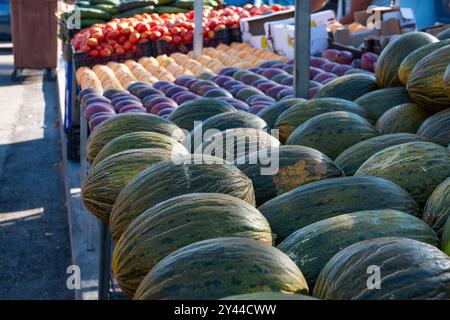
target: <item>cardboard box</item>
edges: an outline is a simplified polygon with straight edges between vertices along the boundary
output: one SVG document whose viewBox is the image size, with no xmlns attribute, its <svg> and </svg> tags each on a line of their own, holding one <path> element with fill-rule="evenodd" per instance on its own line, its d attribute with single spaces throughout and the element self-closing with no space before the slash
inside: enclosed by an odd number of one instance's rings
<svg viewBox="0 0 450 320">
<path fill-rule="evenodd" d="M 254 17 L 240 20 L 240 27 L 242 34 L 242 40 L 248 43 L 255 48 L 269 48 L 269 44 L 267 43 L 267 39 L 264 26 L 265 23 L 289 19 L 295 17 L 295 9 L 281 11 Z"/>
</svg>

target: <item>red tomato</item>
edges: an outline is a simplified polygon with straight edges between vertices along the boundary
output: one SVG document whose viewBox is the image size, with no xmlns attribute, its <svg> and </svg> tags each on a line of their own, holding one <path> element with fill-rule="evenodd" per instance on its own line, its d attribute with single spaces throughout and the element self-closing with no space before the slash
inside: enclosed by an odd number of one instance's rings
<svg viewBox="0 0 450 320">
<path fill-rule="evenodd" d="M 108 48 L 105 48 L 100 51 L 100 56 L 103 57 L 107 57 L 111 56 L 112 52 L 113 51 Z"/>
<path fill-rule="evenodd" d="M 87 42 L 87 46 L 91 48 L 95 48 L 98 44 L 98 40 L 95 38 L 89 38 Z"/>
<path fill-rule="evenodd" d="M 278 4 L 274 4 L 273 6 L 272 4 L 272 10 L 276 12 L 282 10 L 282 6 Z"/>
<path fill-rule="evenodd" d="M 99 51 L 97 50 L 91 50 L 90 52 L 89 50 L 89 55 L 95 58 L 97 58 L 99 55 Z"/>
<path fill-rule="evenodd" d="M 157 39 L 161 38 L 162 35 L 161 32 L 157 31 L 152 31 L 150 34 L 150 39 L 153 40 L 157 40 Z"/>
<path fill-rule="evenodd" d="M 120 33 L 118 30 L 112 30 L 108 32 L 106 37 L 109 39 L 117 40 L 119 39 L 121 34 Z"/>
<path fill-rule="evenodd" d="M 133 26 L 128 26 L 124 28 L 120 31 L 121 34 L 125 36 L 129 36 L 130 34 L 134 32 L 134 30 Z"/>
<path fill-rule="evenodd" d="M 131 35 L 129 37 L 129 41 L 133 44 L 135 44 L 139 42 L 141 36 L 140 33 L 135 31 L 136 32 L 131 33 Z"/>
<path fill-rule="evenodd" d="M 123 47 L 119 46 L 115 48 L 115 53 L 119 55 L 121 55 L 125 53 L 125 51 Z"/>
<path fill-rule="evenodd" d="M 183 42 L 186 43 L 191 43 L 193 40 L 193 34 L 190 30 L 183 38 Z"/>
<path fill-rule="evenodd" d="M 124 36 L 120 36 L 118 40 L 118 43 L 123 45 L 127 40 L 128 39 Z"/>
<path fill-rule="evenodd" d="M 133 46 L 133 45 L 130 41 L 126 41 L 123 45 L 124 50 L 127 51 L 131 51 Z"/>
<path fill-rule="evenodd" d="M 167 41 L 167 42 L 171 42 L 172 41 L 172 37 L 168 35 L 165 35 L 161 37 L 161 39 Z"/>
<path fill-rule="evenodd" d="M 140 23 L 136 26 L 136 30 L 140 33 L 143 33 L 150 30 L 150 26 L 148 24 Z"/>
<path fill-rule="evenodd" d="M 180 44 L 182 40 L 183 39 L 179 36 L 177 35 L 172 38 L 172 43 L 176 45 Z"/>
</svg>

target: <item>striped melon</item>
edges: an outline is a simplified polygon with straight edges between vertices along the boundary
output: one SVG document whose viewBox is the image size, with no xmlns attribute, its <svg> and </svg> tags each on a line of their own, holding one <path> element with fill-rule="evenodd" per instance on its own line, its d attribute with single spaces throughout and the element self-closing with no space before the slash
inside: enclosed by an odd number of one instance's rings
<svg viewBox="0 0 450 320">
<path fill-rule="evenodd" d="M 385 88 L 374 91 L 362 96 L 354 101 L 356 103 L 366 110 L 370 118 L 375 121 L 380 117 L 387 111 L 392 108 L 398 105 L 412 102 L 408 94 L 407 90 L 403 87 L 396 87 L 394 88 Z"/>
<path fill-rule="evenodd" d="M 431 35 L 423 32 L 410 32 L 400 36 L 395 40 L 389 43 L 383 50 L 378 59 L 375 73 L 378 85 L 382 88 L 387 87 L 396 87 L 401 86 L 401 82 L 398 76 L 398 72 L 401 64 L 406 57 L 415 50 L 428 44 L 438 42 L 438 39 Z"/>
<path fill-rule="evenodd" d="M 338 166 L 343 169 L 346 175 L 353 175 L 364 162 L 377 152 L 392 146 L 415 141 L 428 141 L 430 139 L 413 134 L 407 133 L 398 133 L 394 134 L 389 134 L 383 135 L 366 140 L 356 144 L 347 149 L 338 156 L 335 161 Z"/>
<path fill-rule="evenodd" d="M 416 133 L 421 136 L 427 137 L 440 144 L 446 147 L 450 142 L 450 108 L 435 114 L 424 121 Z"/>
<path fill-rule="evenodd" d="M 279 292 L 258 292 L 254 293 L 246 294 L 226 297 L 219 300 L 272 300 L 270 301 L 279 300 L 317 300 L 316 298 L 309 296 L 298 294 L 291 294 Z"/>
<path fill-rule="evenodd" d="M 225 194 L 207 193 L 194 193 L 175 197 L 162 202 L 147 210 L 134 220 L 126 230 L 115 247 L 113 258 L 113 269 L 120 287 L 129 295 L 133 295 L 136 289 L 147 273 L 163 258 L 180 248 L 198 241 L 219 237 L 239 237 L 253 239 L 272 245 L 272 236 L 270 226 L 262 214 L 255 208 L 243 200 Z"/>
<path fill-rule="evenodd" d="M 311 147 L 324 153 L 332 159 L 334 159 L 346 149 L 357 143 L 374 137 L 378 135 L 377 131 L 367 120 L 356 114 L 349 112 L 338 111 L 321 114 L 308 120 L 294 130 L 285 143 L 291 145 L 301 145 Z"/>
<path fill-rule="evenodd" d="M 376 177 L 343 177 L 321 180 L 298 187 L 267 202 L 258 208 L 268 220 L 273 231 L 276 235 L 276 241 L 280 242 L 297 230 L 318 221 L 339 215 L 358 211 L 391 209 L 405 212 L 418 217 L 422 215 L 421 209 L 408 193 L 392 182 Z"/>
<path fill-rule="evenodd" d="M 385 112 L 378 120 L 375 127 L 381 134 L 404 133 L 416 133 L 419 128 L 424 121 L 431 115 L 422 108 L 416 104 L 412 103 L 407 103 L 392 108 Z"/>
<path fill-rule="evenodd" d="M 447 220 L 446 224 L 444 225 L 441 242 L 441 248 L 446 254 L 450 256 L 450 216 Z"/>
<path fill-rule="evenodd" d="M 440 235 L 442 234 L 444 226 L 447 220 L 450 215 L 450 178 L 448 178 L 441 183 L 440 183 L 430 196 L 427 201 L 424 209 L 423 220 L 427 223 Z"/>
<path fill-rule="evenodd" d="M 412 100 L 428 111 L 434 113 L 450 108 L 450 98 L 445 91 L 444 82 L 444 78 L 446 70 L 450 62 L 450 45 L 448 45 L 435 51 L 420 61 L 413 69 L 408 79 L 407 89 Z"/>
<path fill-rule="evenodd" d="M 143 170 L 160 161 L 171 159 L 171 151 L 163 149 L 151 149 L 135 149 L 123 151 L 112 155 L 100 162 L 90 170 L 88 175 L 83 183 L 81 193 L 83 202 L 86 208 L 95 215 L 106 223 L 108 223 L 112 207 L 118 195 L 127 184 L 132 179 Z"/>
<path fill-rule="evenodd" d="M 225 101 L 219 99 L 207 98 L 203 98 L 185 102 L 177 108 L 169 115 L 168 119 L 172 121 L 181 128 L 190 131 L 194 128 L 194 121 L 203 121 L 211 117 L 222 113 L 229 112 L 236 112 L 236 109 L 232 105 Z"/>
<path fill-rule="evenodd" d="M 180 143 L 168 136 L 154 132 L 142 131 L 140 132 L 134 132 L 122 135 L 112 140 L 105 145 L 98 154 L 92 165 L 93 166 L 110 156 L 119 152 L 134 149 L 152 148 L 165 149 L 171 151 L 173 155 L 179 155 L 188 154 L 187 149 Z"/>
<path fill-rule="evenodd" d="M 171 137 L 177 141 L 181 141 L 185 138 L 182 130 L 177 126 L 171 122 L 155 115 L 139 113 L 125 113 L 113 117 L 102 123 L 96 127 L 89 137 L 87 143 L 87 159 L 92 163 L 102 148 L 109 142 L 115 138 L 128 133 L 142 131 L 157 132 Z"/>
<path fill-rule="evenodd" d="M 299 186 L 316 181 L 329 178 L 342 176 L 343 172 L 332 160 L 322 153 L 314 149 L 308 147 L 292 145 L 287 145 L 275 149 L 256 152 L 250 154 L 247 159 L 238 159 L 235 163 L 238 168 L 252 180 L 255 191 L 257 205 L 261 205 L 267 201 L 279 195 L 289 191 Z"/>
<path fill-rule="evenodd" d="M 273 128 L 277 119 L 279 115 L 293 106 L 305 102 L 305 99 L 297 98 L 291 98 L 277 102 L 270 106 L 260 111 L 257 115 L 266 122 L 269 128 Z"/>
<path fill-rule="evenodd" d="M 448 97 L 450 98 L 450 64 L 449 64 L 444 75 L 444 88 L 446 92 Z"/>
<path fill-rule="evenodd" d="M 243 157 L 245 159 L 248 154 L 255 151 L 279 147 L 280 143 L 275 137 L 259 129 L 249 128 L 235 128 L 233 129 L 229 129 L 220 132 L 212 136 L 205 141 L 203 143 L 200 150 L 196 150 L 197 153 L 201 153 L 219 157 L 225 159 L 230 162 L 233 162 L 237 159 Z"/>
<path fill-rule="evenodd" d="M 190 156 L 164 161 L 138 174 L 120 193 L 113 207 L 110 222 L 110 229 L 113 241 L 117 242 L 121 235 L 132 221 L 144 211 L 163 201 L 176 196 L 189 193 L 222 193 L 231 195 L 246 201 L 255 206 L 255 196 L 251 180 L 233 165 L 226 163 L 222 159 L 205 155 Z"/>
<path fill-rule="evenodd" d="M 341 215 L 316 222 L 296 231 L 280 244 L 278 248 L 292 258 L 297 265 L 303 272 L 310 288 L 313 288 L 321 270 L 329 260 L 343 248 L 363 240 L 385 237 L 406 237 L 438 246 L 439 240 L 435 232 L 422 220 L 409 214 L 393 210 L 376 210 L 372 211 L 362 211 Z"/>
<path fill-rule="evenodd" d="M 279 135 L 281 143 L 285 143 L 291 133 L 299 126 L 308 120 L 318 115 L 335 111 L 343 111 L 352 112 L 368 119 L 368 114 L 365 109 L 350 101 L 336 98 L 321 98 L 319 99 L 312 99 L 303 103 L 296 104 L 280 115 L 277 119 L 274 125 L 274 128 L 279 130 Z"/>
<path fill-rule="evenodd" d="M 354 74 L 346 75 L 342 76 L 329 82 L 320 89 L 314 98 L 319 98 L 330 97 L 339 98 L 348 100 L 353 101 L 366 94 L 370 92 L 378 89 L 377 83 L 375 77 L 369 74 L 361 73 Z"/>
<path fill-rule="evenodd" d="M 435 42 L 428 44 L 417 49 L 410 53 L 402 62 L 399 68 L 398 76 L 402 85 L 406 86 L 409 76 L 416 64 L 421 60 L 436 50 L 450 44 L 450 39 L 448 39 L 443 41 Z"/>
<path fill-rule="evenodd" d="M 375 154 L 366 161 L 358 170 L 355 174 L 357 176 L 377 176 L 391 181 L 397 184 L 411 194 L 418 204 L 423 206 L 430 195 L 437 186 L 450 175 L 450 150 L 436 144 L 429 142 L 417 141 L 398 145 L 387 148 Z"/>
<path fill-rule="evenodd" d="M 309 289 L 301 272 L 293 261 L 278 249 L 255 240 L 227 237 L 229 238 L 217 238 L 201 241 L 184 247 L 176 251 L 162 260 L 149 272 L 136 291 L 133 299 L 142 300 L 181 300 L 206 300 L 217 299 L 233 295 L 265 291 L 277 291 L 281 292 L 307 294 Z"/>
<path fill-rule="evenodd" d="M 320 274 L 314 289 L 314 296 L 321 299 L 340 300 L 434 300 L 450 299 L 450 257 L 445 254 L 430 244 L 407 238 L 389 237 L 368 240 L 356 243 L 344 249 L 334 256 L 325 266 Z"/>
</svg>

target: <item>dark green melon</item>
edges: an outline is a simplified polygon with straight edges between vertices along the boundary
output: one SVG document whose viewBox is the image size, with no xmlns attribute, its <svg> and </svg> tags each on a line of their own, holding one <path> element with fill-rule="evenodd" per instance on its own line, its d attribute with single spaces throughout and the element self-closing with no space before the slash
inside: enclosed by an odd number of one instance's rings
<svg viewBox="0 0 450 320">
<path fill-rule="evenodd" d="M 195 151 L 197 153 L 201 153 L 223 158 L 230 162 L 233 162 L 239 158 L 244 157 L 244 159 L 249 156 L 247 154 L 260 150 L 264 150 L 278 147 L 281 143 L 275 137 L 259 129 L 247 128 L 236 128 L 232 129 L 228 129 L 220 132 L 210 137 L 202 144 L 201 149 Z"/>
<path fill-rule="evenodd" d="M 440 144 L 446 147 L 450 142 L 450 108 L 433 115 L 423 122 L 419 129 L 418 128 L 417 134 L 422 136 L 427 137 Z"/>
<path fill-rule="evenodd" d="M 408 79 L 407 88 L 409 94 L 412 100 L 429 112 L 434 113 L 450 108 L 450 98 L 447 94 L 445 89 L 444 80 L 445 73 L 450 61 L 450 44 L 433 52 L 426 57 L 419 61 L 412 71 Z"/>
<path fill-rule="evenodd" d="M 397 87 L 393 88 L 386 88 L 377 90 L 364 95 L 354 101 L 366 110 L 370 118 L 376 121 L 383 114 L 390 109 L 398 105 L 412 102 L 408 94 L 407 90 L 403 87 Z"/>
<path fill-rule="evenodd" d="M 355 174 L 357 176 L 376 176 L 384 178 L 397 184 L 411 194 L 418 204 L 423 206 L 430 195 L 437 186 L 450 175 L 450 150 L 436 144 L 429 142 L 417 141 L 398 145 L 387 148 L 375 154 L 364 163 L 362 165 Z"/>
<path fill-rule="evenodd" d="M 450 98 L 450 64 L 449 64 L 444 75 L 444 88 L 446 92 L 448 97 Z"/>
<path fill-rule="evenodd" d="M 178 155 L 188 154 L 187 149 L 180 143 L 168 136 L 154 132 L 143 131 L 141 132 L 134 132 L 122 135 L 112 140 L 105 145 L 98 154 L 92 165 L 93 166 L 110 156 L 125 150 L 149 148 L 156 148 L 169 150 L 175 155 L 180 154 Z"/>
<path fill-rule="evenodd" d="M 439 246 L 439 240 L 435 232 L 422 220 L 409 214 L 393 210 L 374 210 L 372 211 L 362 211 L 341 215 L 316 222 L 296 231 L 280 244 L 278 248 L 292 258 L 293 260 L 302 271 L 307 280 L 309 288 L 314 288 L 315 284 L 320 272 L 328 261 L 343 248 L 360 241 L 384 237 L 404 237 L 413 239 L 431 244 L 435 246 Z"/>
<path fill-rule="evenodd" d="M 177 141 L 183 141 L 185 136 L 182 130 L 172 122 L 166 119 L 154 115 L 142 113 L 124 113 L 113 117 L 102 123 L 94 129 L 87 141 L 87 158 L 92 164 L 97 155 L 106 144 L 115 138 L 128 133 L 144 131 L 160 133 L 171 137 Z"/>
<path fill-rule="evenodd" d="M 402 84 L 398 76 L 398 72 L 401 64 L 406 57 L 415 50 L 428 44 L 438 42 L 438 39 L 431 35 L 423 32 L 410 32 L 400 36 L 386 46 L 381 53 L 377 62 L 375 73 L 379 87 L 383 88 L 386 87 L 397 87 L 402 85 Z"/>
<path fill-rule="evenodd" d="M 288 99 L 277 102 L 270 106 L 260 111 L 257 115 L 266 122 L 268 127 L 270 128 L 274 128 L 275 123 L 279 115 L 290 108 L 291 107 L 295 105 L 306 101 L 305 99 L 297 98 L 292 98 Z"/>
<path fill-rule="evenodd" d="M 219 99 L 207 98 L 198 99 L 189 101 L 182 104 L 177 108 L 169 115 L 168 119 L 172 121 L 181 128 L 190 131 L 194 128 L 194 121 L 203 121 L 211 117 L 222 113 L 229 112 L 236 112 L 235 108 L 227 102 Z"/>
<path fill-rule="evenodd" d="M 375 127 L 381 134 L 406 133 L 416 133 L 419 128 L 424 121 L 431 115 L 421 107 L 416 104 L 412 103 L 406 103 L 392 108 L 385 112 L 378 120 Z"/>
<path fill-rule="evenodd" d="M 447 220 L 446 224 L 444 226 L 442 234 L 441 244 L 441 248 L 446 254 L 450 256 L 450 216 Z"/>
<path fill-rule="evenodd" d="M 194 128 L 187 139 L 190 139 L 192 152 L 200 147 L 202 143 L 216 133 L 229 129 L 238 128 L 246 128 L 263 129 L 267 127 L 266 122 L 257 116 L 247 112 L 228 112 L 220 114 L 211 117 L 206 120 L 200 125 Z"/>
<path fill-rule="evenodd" d="M 151 269 L 163 258 L 180 248 L 198 241 L 220 237 L 242 237 L 261 241 L 270 245 L 272 244 L 272 236 L 270 227 L 264 216 L 253 206 L 242 200 L 225 194 L 209 193 L 194 193 L 175 197 L 157 204 L 146 211 L 134 220 L 122 235 L 114 250 L 113 259 L 113 270 L 119 285 L 123 291 L 132 296 L 140 283 Z"/>
<path fill-rule="evenodd" d="M 222 193 L 231 195 L 255 205 L 255 196 L 251 180 L 233 165 L 226 163 L 222 159 L 205 155 L 191 155 L 164 161 L 143 171 L 138 175 L 121 191 L 116 200 L 113 207 L 110 220 L 110 229 L 114 242 L 118 241 L 121 235 L 132 221 L 143 212 L 158 203 L 176 196 L 189 193 Z"/>
<path fill-rule="evenodd" d="M 236 95 L 236 98 L 240 100 L 245 102 L 249 98 L 256 95 L 260 96 L 264 96 L 265 95 L 263 92 L 256 88 L 252 87 L 247 87 L 249 88 L 244 88 L 239 91 Z"/>
<path fill-rule="evenodd" d="M 314 290 L 314 296 L 321 299 L 340 300 L 435 300 L 450 299 L 450 258 L 438 249 L 430 244 L 407 238 L 389 237 L 368 240 L 356 243 L 344 249 L 334 256 L 325 266 L 321 272 Z M 377 274 L 379 282 L 377 286 Z"/>
<path fill-rule="evenodd" d="M 450 28 L 447 28 L 436 35 L 436 38 L 442 41 L 449 39 L 450 39 Z"/>
<path fill-rule="evenodd" d="M 310 296 L 303 295 L 299 294 L 291 294 L 279 292 L 259 292 L 255 293 L 245 294 L 239 295 L 226 297 L 219 300 L 272 300 L 270 301 L 277 300 L 318 300 Z"/>
<path fill-rule="evenodd" d="M 361 73 L 356 74 L 345 75 L 340 77 L 329 82 L 321 88 L 314 98 L 319 98 L 330 97 L 339 98 L 348 100 L 353 101 L 366 94 L 380 88 L 377 85 L 376 79 L 372 75 Z"/>
<path fill-rule="evenodd" d="M 440 183 L 430 196 L 427 201 L 424 209 L 423 220 L 427 223 L 440 235 L 442 234 L 444 226 L 450 215 L 450 178 L 448 178 L 441 183 Z"/>
<path fill-rule="evenodd" d="M 318 115 L 325 113 L 336 111 L 343 111 L 352 112 L 368 119 L 368 114 L 365 109 L 355 103 L 344 99 L 332 98 L 321 98 L 319 99 L 312 99 L 303 103 L 296 104 L 284 112 L 280 114 L 275 123 L 274 128 L 279 130 L 280 142 L 285 143 L 291 133 L 299 126 L 308 120 Z"/>
<path fill-rule="evenodd" d="M 390 181 L 375 177 L 343 177 L 321 180 L 298 187 L 267 202 L 258 208 L 268 220 L 278 243 L 297 230 L 318 221 L 339 215 L 358 211 L 391 209 L 405 212 L 418 217 L 422 215 L 421 209 L 409 194 L 404 190 Z"/>
<path fill-rule="evenodd" d="M 261 205 L 267 201 L 279 195 L 289 191 L 299 186 L 316 181 L 329 178 L 342 176 L 343 172 L 332 160 L 322 153 L 314 149 L 304 146 L 289 145 L 270 150 L 264 150 L 250 154 L 247 159 L 243 158 L 237 160 L 235 163 L 238 168 L 252 180 L 255 191 L 257 205 Z"/>
<path fill-rule="evenodd" d="M 431 53 L 438 49 L 450 44 L 450 38 L 449 40 L 441 41 L 428 44 L 417 49 L 410 53 L 402 62 L 399 68 L 398 75 L 402 85 L 406 86 L 409 76 L 416 64 Z"/>
<path fill-rule="evenodd" d="M 383 135 L 366 140 L 356 144 L 347 149 L 336 158 L 335 163 L 344 171 L 346 175 L 353 175 L 364 162 L 377 152 L 392 146 L 415 141 L 429 141 L 429 139 L 414 134 L 406 133 L 398 133 L 396 134 L 389 134 Z"/>
<path fill-rule="evenodd" d="M 334 159 L 346 149 L 357 143 L 374 137 L 378 135 L 377 130 L 364 118 L 352 112 L 338 111 L 321 114 L 308 120 L 294 130 L 285 143 L 291 145 L 301 145 L 311 147 L 324 153 L 332 159 Z"/>
<path fill-rule="evenodd" d="M 114 154 L 100 162 L 94 167 L 89 172 L 83 183 L 81 194 L 84 205 L 88 210 L 106 223 L 108 223 L 112 207 L 118 195 L 127 184 L 131 180 L 143 170 L 160 161 L 171 159 L 171 151 L 164 149 L 151 149 L 133 149 L 124 151 Z"/>
<path fill-rule="evenodd" d="M 162 260 L 149 272 L 136 291 L 134 299 L 139 300 L 206 300 L 217 299 L 233 295 L 265 291 L 279 291 L 287 293 L 293 293 L 308 294 L 308 288 L 305 280 L 301 272 L 292 260 L 278 249 L 255 240 L 228 237 L 230 238 L 217 238 L 201 241 L 184 247 L 176 251 Z"/>
</svg>

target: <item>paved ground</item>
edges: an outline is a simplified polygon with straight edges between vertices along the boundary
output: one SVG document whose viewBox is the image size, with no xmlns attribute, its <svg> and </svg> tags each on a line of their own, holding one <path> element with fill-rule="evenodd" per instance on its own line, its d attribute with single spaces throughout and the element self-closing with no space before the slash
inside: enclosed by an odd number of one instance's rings
<svg viewBox="0 0 450 320">
<path fill-rule="evenodd" d="M 43 82 L 42 75 L 29 78 L 24 84 L 11 84 L 9 77 L 12 70 L 12 59 L 11 52 L 0 47 L 0 271 L 0 299 L 74 299 L 74 292 L 67 289 L 66 282 L 67 276 L 66 271 L 71 262 L 68 220 L 65 202 L 65 191 L 62 175 L 60 141 L 60 134 L 57 113 L 56 83 Z"/>
</svg>

